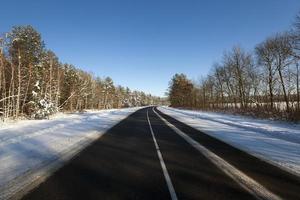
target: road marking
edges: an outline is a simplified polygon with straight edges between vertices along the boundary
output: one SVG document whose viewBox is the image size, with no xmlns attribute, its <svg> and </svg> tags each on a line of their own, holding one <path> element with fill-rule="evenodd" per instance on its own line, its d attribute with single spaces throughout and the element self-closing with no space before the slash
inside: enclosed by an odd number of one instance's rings
<svg viewBox="0 0 300 200">
<path fill-rule="evenodd" d="M 170 177 L 165 164 L 161 153 L 157 142 L 151 125 L 148 113 L 148 108 L 147 111 L 147 118 L 150 129 L 151 134 L 154 142 L 155 146 L 160 162 L 165 179 L 170 193 L 171 197 L 172 200 L 177 200 L 177 196 L 174 188 Z"/>
<path fill-rule="evenodd" d="M 257 182 L 248 176 L 220 157 L 212 152 L 208 149 L 202 145 L 197 142 L 179 129 L 169 122 L 159 114 L 152 108 L 152 109 L 157 116 L 168 126 L 184 139 L 192 146 L 195 148 L 202 154 L 212 162 L 220 169 L 224 172 L 234 180 L 245 189 L 259 199 L 268 200 L 282 200 L 280 197 L 273 193 Z"/>
</svg>

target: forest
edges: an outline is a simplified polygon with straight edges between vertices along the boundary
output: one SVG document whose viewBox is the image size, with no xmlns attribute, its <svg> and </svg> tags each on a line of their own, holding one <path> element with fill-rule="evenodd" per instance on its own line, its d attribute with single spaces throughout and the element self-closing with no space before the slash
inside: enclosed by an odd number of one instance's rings
<svg viewBox="0 0 300 200">
<path fill-rule="evenodd" d="M 300 57 L 300 13 L 295 19 L 293 24 L 290 30 L 272 35 L 260 43 L 251 51 L 246 51 L 238 45 L 229 50 L 225 51 L 222 58 L 212 66 L 209 74 L 196 81 L 192 81 L 185 74 L 175 74 L 171 80 L 169 86 L 168 94 L 171 106 L 176 107 L 207 110 L 213 110 L 243 114 L 264 118 L 282 119 L 293 121 L 300 121 L 300 93 L 299 89 Z"/>
<path fill-rule="evenodd" d="M 77 111 L 82 111 L 86 109 L 104 109 L 151 105 L 152 104 L 160 104 L 166 100 L 159 97 L 152 96 L 141 91 L 132 91 L 127 87 L 115 85 L 113 81 L 110 77 L 99 78 L 71 64 L 61 63 L 53 51 L 47 49 L 40 33 L 31 26 L 27 25 L 25 26 L 14 26 L 10 32 L 4 33 L 0 36 L 0 118 L 2 121 L 8 119 L 17 119 L 21 118 L 34 119 L 46 118 L 59 111 L 66 111 L 70 112 Z"/>
</svg>

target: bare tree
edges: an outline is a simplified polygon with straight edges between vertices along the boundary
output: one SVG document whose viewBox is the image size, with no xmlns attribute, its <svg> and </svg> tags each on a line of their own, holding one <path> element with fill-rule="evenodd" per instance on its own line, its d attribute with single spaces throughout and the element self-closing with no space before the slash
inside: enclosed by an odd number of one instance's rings
<svg viewBox="0 0 300 200">
<path fill-rule="evenodd" d="M 270 38 L 258 45 L 255 49 L 255 50 L 257 57 L 258 65 L 262 66 L 265 71 L 264 72 L 267 76 L 266 78 L 269 91 L 270 105 L 271 109 L 273 109 L 274 105 L 274 86 L 275 82 L 276 66 L 275 67 L 276 58 L 274 54 L 275 48 L 275 41 Z"/>
</svg>

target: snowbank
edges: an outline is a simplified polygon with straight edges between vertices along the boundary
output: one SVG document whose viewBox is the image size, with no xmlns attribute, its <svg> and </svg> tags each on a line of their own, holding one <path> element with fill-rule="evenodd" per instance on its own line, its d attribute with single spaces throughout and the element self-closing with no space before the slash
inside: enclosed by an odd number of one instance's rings
<svg viewBox="0 0 300 200">
<path fill-rule="evenodd" d="M 193 127 L 234 146 L 247 152 L 294 173 L 300 175 L 300 125 L 268 120 L 261 120 L 247 117 L 232 115 L 217 113 L 177 109 L 166 107 L 159 107 L 158 109 L 168 115 Z"/>
<path fill-rule="evenodd" d="M 46 177 L 54 170 L 68 160 L 91 142 L 100 137 L 107 130 L 126 117 L 140 108 L 130 108 L 126 109 L 117 109 L 98 111 L 89 111 L 84 113 L 64 114 L 55 115 L 51 120 L 25 120 L 13 123 L 1 124 L 0 130 L 0 199 L 6 199 L 18 191 L 26 187 L 41 177 Z"/>
</svg>

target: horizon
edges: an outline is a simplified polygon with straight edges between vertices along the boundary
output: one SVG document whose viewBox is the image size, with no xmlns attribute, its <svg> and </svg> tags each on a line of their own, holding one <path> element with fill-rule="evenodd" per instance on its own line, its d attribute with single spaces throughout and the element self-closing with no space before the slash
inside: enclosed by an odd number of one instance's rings
<svg viewBox="0 0 300 200">
<path fill-rule="evenodd" d="M 300 1 L 290 0 L 285 2 L 266 0 L 262 2 L 254 1 L 243 3 L 233 0 L 225 2 L 212 1 L 206 2 L 190 1 L 186 3 L 178 1 L 153 1 L 149 2 L 143 1 L 103 1 L 99 2 L 93 1 L 83 3 L 73 2 L 52 2 L 26 1 L 15 5 L 11 2 L 5 2 L 2 7 L 14 7 L 17 14 L 8 19 L 1 21 L 0 33 L 8 32 L 14 25 L 31 25 L 40 32 L 47 48 L 53 51 L 57 55 L 61 62 L 71 64 L 81 69 L 100 77 L 110 76 L 115 84 L 124 86 L 134 90 L 139 90 L 157 96 L 164 97 L 171 77 L 176 73 L 183 73 L 195 81 L 200 77 L 208 74 L 213 64 L 222 59 L 223 52 L 237 45 L 251 52 L 255 46 L 266 38 L 276 33 L 289 30 L 297 13 L 300 9 Z M 0 13 L 2 19 L 9 15 L 9 9 Z"/>
</svg>

